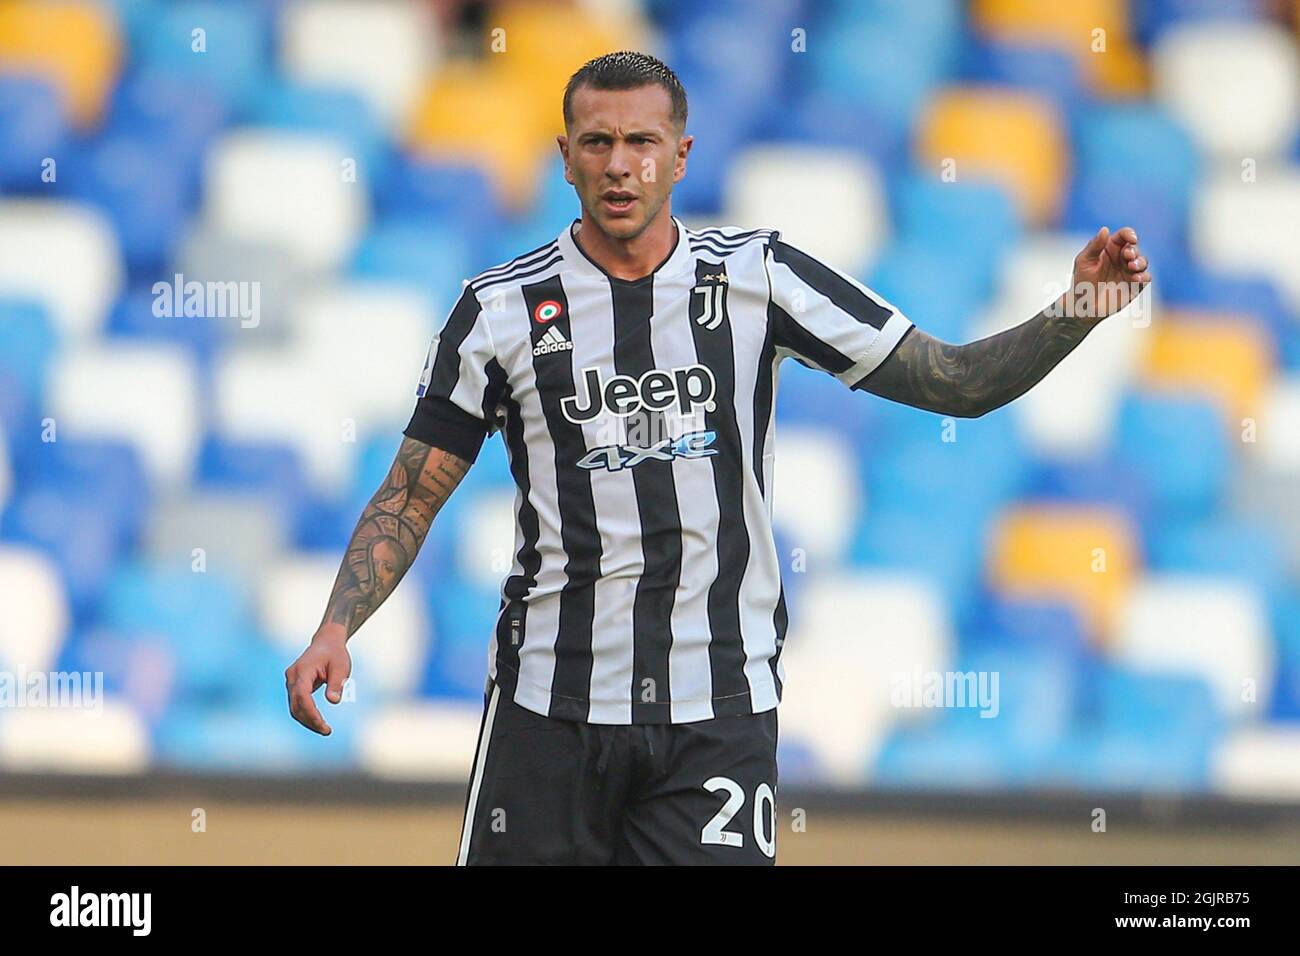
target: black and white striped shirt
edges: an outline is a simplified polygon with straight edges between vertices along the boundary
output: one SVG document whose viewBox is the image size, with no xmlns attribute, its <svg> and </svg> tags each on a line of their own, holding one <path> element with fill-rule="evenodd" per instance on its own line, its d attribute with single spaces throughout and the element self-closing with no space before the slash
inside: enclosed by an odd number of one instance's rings
<svg viewBox="0 0 1300 956">
<path fill-rule="evenodd" d="M 471 279 L 429 350 L 406 435 L 473 460 L 486 433 L 502 431 L 517 488 L 515 548 L 489 655 L 489 673 L 517 703 L 542 715 L 606 724 L 677 723 L 764 711 L 778 705 L 784 673 L 779 656 L 788 620 L 771 523 L 775 396 L 780 362 L 788 356 L 855 386 L 884 360 L 912 326 L 908 318 L 859 282 L 783 242 L 776 230 L 686 229 L 676 218 L 677 242 L 654 273 L 632 282 L 610 276 L 578 247 L 570 226 L 555 241 Z"/>
</svg>

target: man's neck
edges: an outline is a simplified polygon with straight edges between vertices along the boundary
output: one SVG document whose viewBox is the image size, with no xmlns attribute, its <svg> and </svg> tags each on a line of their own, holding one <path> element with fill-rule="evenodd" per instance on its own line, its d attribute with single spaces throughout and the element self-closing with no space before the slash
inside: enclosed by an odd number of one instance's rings
<svg viewBox="0 0 1300 956">
<path fill-rule="evenodd" d="M 659 267 L 672 253 L 678 238 L 675 224 L 666 205 L 650 225 L 636 237 L 624 240 L 610 236 L 589 220 L 585 213 L 575 230 L 574 239 L 588 256 L 610 275 L 616 278 L 631 281 L 645 277 Z"/>
</svg>

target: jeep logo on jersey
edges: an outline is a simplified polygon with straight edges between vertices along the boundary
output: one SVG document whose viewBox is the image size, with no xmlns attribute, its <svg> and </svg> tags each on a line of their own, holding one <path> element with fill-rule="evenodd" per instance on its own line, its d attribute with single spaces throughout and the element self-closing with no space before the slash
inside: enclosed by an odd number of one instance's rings
<svg viewBox="0 0 1300 956">
<path fill-rule="evenodd" d="M 561 401 L 561 409 L 566 419 L 575 424 L 583 424 L 596 418 L 607 410 L 618 417 L 626 417 L 640 410 L 663 411 L 676 404 L 678 413 L 683 416 L 690 415 L 696 406 L 701 406 L 707 411 L 714 411 L 715 380 L 710 369 L 700 363 L 668 370 L 651 369 L 637 378 L 618 373 L 605 381 L 600 367 L 582 368 L 582 389 L 586 394 L 565 397 Z"/>
</svg>

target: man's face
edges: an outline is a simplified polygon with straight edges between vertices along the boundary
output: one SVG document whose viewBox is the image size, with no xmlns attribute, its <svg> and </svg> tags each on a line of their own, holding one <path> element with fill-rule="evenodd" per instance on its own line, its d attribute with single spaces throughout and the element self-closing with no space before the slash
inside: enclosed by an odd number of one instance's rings
<svg viewBox="0 0 1300 956">
<path fill-rule="evenodd" d="M 633 239 L 655 220 L 670 194 L 674 183 L 682 178 L 692 137 L 682 136 L 670 117 L 671 99 L 667 91 L 656 84 L 625 90 L 598 90 L 585 85 L 575 90 L 571 102 L 572 120 L 565 136 L 557 137 L 566 165 L 566 180 L 574 186 L 586 216 L 608 235 L 620 239 Z"/>
</svg>

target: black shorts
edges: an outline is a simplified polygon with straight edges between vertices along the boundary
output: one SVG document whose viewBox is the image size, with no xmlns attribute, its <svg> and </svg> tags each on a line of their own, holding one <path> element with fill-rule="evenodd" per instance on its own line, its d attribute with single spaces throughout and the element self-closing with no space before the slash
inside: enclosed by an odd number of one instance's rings
<svg viewBox="0 0 1300 956">
<path fill-rule="evenodd" d="M 682 724 L 602 725 L 547 718 L 514 703 L 489 681 L 457 860 L 458 865 L 524 864 L 595 865 L 773 864 L 776 855 L 777 709 Z"/>
</svg>

